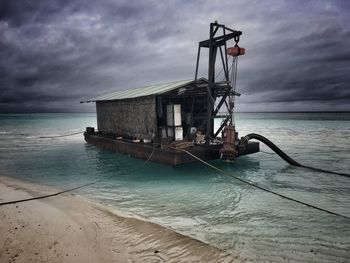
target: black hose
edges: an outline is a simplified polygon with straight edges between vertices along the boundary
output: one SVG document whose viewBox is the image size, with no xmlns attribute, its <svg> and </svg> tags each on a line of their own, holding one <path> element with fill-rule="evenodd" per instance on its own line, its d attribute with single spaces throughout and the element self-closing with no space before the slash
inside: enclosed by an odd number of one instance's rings
<svg viewBox="0 0 350 263">
<path fill-rule="evenodd" d="M 294 166 L 305 168 L 319 172 L 327 173 L 332 174 L 348 177 L 350 177 L 350 174 L 346 173 L 338 172 L 331 171 L 313 167 L 301 164 L 293 159 L 285 153 L 278 147 L 273 143 L 265 137 L 261 135 L 254 133 L 253 133 L 246 135 L 244 138 L 248 141 L 252 139 L 255 139 L 263 143 L 269 147 L 270 148 L 284 160 L 288 163 Z"/>
</svg>

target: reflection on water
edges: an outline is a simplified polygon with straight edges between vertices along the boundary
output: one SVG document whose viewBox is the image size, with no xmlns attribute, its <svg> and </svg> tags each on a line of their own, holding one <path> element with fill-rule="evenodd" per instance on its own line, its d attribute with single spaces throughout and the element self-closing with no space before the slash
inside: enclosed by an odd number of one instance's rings
<svg viewBox="0 0 350 263">
<path fill-rule="evenodd" d="M 80 131 L 87 126 L 95 125 L 95 114 L 42 114 L 18 115 L 0 115 L 0 173 L 63 188 L 106 177 L 101 183 L 79 190 L 79 193 L 93 199 L 126 212 L 140 215 L 153 221 L 221 248 L 230 250 L 241 259 L 281 262 L 285 260 L 315 262 L 343 262 L 350 261 L 350 225 L 349 221 L 302 206 L 250 187 L 230 177 L 225 176 L 199 163 L 174 167 L 153 163 L 148 163 L 99 149 L 84 142 L 81 135 L 56 139 L 38 139 L 43 135 L 55 135 Z M 350 114 L 250 114 L 246 113 L 236 116 L 236 124 L 241 136 L 251 132 L 259 133 L 269 138 L 294 158 L 302 163 L 328 169 L 348 172 L 350 152 Z M 214 160 L 214 165 L 236 176 L 289 196 L 345 215 L 350 216 L 350 184 L 349 178 L 315 172 L 289 166 L 275 155 L 260 153 L 239 158 L 233 165 Z M 269 151 L 267 147 L 262 146 L 263 151 Z"/>
</svg>

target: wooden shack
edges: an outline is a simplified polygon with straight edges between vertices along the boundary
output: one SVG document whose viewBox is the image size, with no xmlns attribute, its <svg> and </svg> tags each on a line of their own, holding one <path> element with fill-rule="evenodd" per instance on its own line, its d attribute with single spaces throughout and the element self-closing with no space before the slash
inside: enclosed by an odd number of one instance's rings
<svg viewBox="0 0 350 263">
<path fill-rule="evenodd" d="M 191 134 L 191 127 L 198 127 L 206 113 L 206 92 L 205 85 L 208 81 L 202 77 L 195 87 L 193 80 L 186 80 L 148 86 L 141 88 L 122 90 L 103 95 L 83 102 L 96 102 L 97 122 L 97 128 L 100 133 L 106 134 L 127 139 L 133 139 L 145 141 L 159 141 L 166 138 L 175 140 L 177 138 L 188 138 Z M 198 84 L 203 84 L 203 88 L 198 88 Z M 205 132 L 205 126 L 201 129 Z M 174 118 L 170 117 L 174 114 Z"/>
</svg>

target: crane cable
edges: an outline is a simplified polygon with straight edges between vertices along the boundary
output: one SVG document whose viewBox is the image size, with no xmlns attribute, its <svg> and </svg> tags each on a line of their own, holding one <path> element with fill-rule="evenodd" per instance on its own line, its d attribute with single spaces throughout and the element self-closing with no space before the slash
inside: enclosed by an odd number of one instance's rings
<svg viewBox="0 0 350 263">
<path fill-rule="evenodd" d="M 170 148 L 180 151 L 184 152 L 196 159 L 202 163 L 215 170 L 220 172 L 225 175 L 233 178 L 241 182 L 253 187 L 261 190 L 278 196 L 284 199 L 286 199 L 294 202 L 314 209 L 333 215 L 344 218 L 350 220 L 350 217 L 345 215 L 340 214 L 326 209 L 318 207 L 314 205 L 295 199 L 266 188 L 258 185 L 254 183 L 235 176 L 207 162 L 195 155 L 188 151 L 184 149 L 179 148 L 169 147 Z"/>
</svg>

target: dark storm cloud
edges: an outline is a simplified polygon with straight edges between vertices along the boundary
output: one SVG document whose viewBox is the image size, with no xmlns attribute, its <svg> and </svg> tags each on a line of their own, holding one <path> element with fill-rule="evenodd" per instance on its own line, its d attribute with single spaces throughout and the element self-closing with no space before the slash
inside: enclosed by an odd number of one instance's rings
<svg viewBox="0 0 350 263">
<path fill-rule="evenodd" d="M 238 110 L 350 110 L 350 94 L 349 90 L 350 76 L 350 31 L 348 25 L 350 6 L 346 1 L 225 1 L 219 3 L 215 1 L 88 1 L 6 0 L 0 2 L 0 111 L 76 111 L 93 110 L 92 105 L 78 104 L 80 100 L 113 90 L 135 87 L 168 81 L 193 78 L 198 41 L 208 37 L 208 23 L 217 20 L 244 32 L 240 44 L 247 48 L 247 54 L 240 59 L 238 89 L 244 94 L 238 101 Z M 202 61 L 201 74 L 206 75 L 206 61 Z"/>
</svg>

